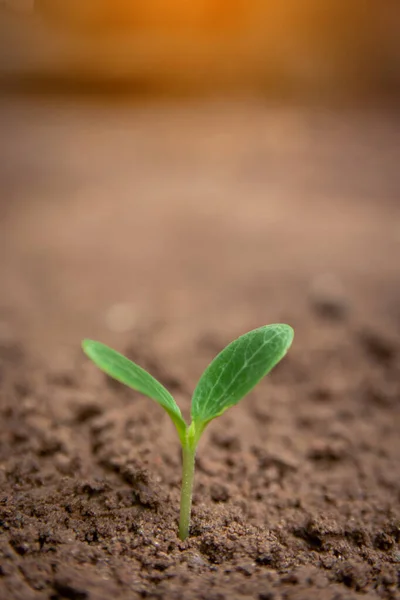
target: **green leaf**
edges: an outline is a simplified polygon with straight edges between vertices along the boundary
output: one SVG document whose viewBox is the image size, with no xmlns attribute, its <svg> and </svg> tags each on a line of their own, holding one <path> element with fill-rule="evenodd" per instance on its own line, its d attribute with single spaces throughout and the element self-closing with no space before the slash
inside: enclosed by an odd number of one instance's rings
<svg viewBox="0 0 400 600">
<path fill-rule="evenodd" d="M 238 403 L 284 356 L 291 345 L 294 335 L 293 329 L 289 326 L 284 324 L 276 324 L 262 327 L 249 332 L 240 337 L 231 343 L 211 362 L 202 375 L 193 394 L 191 412 L 197 434 L 197 440 L 208 422 L 217 417 L 230 407 Z"/>
<path fill-rule="evenodd" d="M 102 343 L 90 340 L 83 340 L 82 347 L 86 355 L 103 371 L 108 375 L 131 388 L 153 399 L 165 409 L 174 423 L 178 431 L 179 437 L 183 440 L 186 430 L 186 424 L 182 416 L 181 412 L 174 399 L 167 389 L 146 371 L 121 354 L 110 348 Z"/>
</svg>

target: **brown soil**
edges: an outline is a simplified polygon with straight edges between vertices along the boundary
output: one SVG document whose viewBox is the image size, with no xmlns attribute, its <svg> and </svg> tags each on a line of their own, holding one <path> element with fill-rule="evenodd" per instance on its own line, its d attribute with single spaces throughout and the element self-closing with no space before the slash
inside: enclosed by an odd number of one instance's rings
<svg viewBox="0 0 400 600">
<path fill-rule="evenodd" d="M 398 116 L 375 111 L 335 113 L 234 104 L 130 106 L 14 99 L 1 102 L 0 224 L 0 430 L 0 598 L 20 600 L 187 599 L 325 600 L 400 599 L 400 447 L 399 438 L 400 346 L 399 229 Z M 295 345 L 281 365 L 241 404 L 208 427 L 198 453 L 191 537 L 183 544 L 177 537 L 180 473 L 179 443 L 168 418 L 156 404 L 109 381 L 85 360 L 78 346 L 82 337 L 96 337 L 126 352 L 167 385 L 187 414 L 192 389 L 208 361 L 229 341 L 251 327 L 284 320 L 296 327 Z"/>
</svg>

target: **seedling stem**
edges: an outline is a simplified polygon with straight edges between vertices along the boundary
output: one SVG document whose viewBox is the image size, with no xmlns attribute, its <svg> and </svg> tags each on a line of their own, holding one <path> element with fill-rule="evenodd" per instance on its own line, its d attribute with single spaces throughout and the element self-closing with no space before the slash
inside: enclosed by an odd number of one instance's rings
<svg viewBox="0 0 400 600">
<path fill-rule="evenodd" d="M 196 448 L 193 448 L 186 442 L 182 449 L 182 477 L 181 500 L 180 512 L 179 533 L 179 538 L 183 541 L 187 538 L 189 534 L 192 500 L 193 487 L 195 467 L 195 462 Z"/>
</svg>

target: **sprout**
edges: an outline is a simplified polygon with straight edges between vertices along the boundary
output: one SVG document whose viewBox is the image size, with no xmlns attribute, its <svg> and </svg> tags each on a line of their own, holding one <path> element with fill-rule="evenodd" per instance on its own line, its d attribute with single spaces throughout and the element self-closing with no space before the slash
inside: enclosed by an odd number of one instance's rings
<svg viewBox="0 0 400 600">
<path fill-rule="evenodd" d="M 224 348 L 209 365 L 202 375 L 193 394 L 191 406 L 191 424 L 187 425 L 176 402 L 166 388 L 143 369 L 122 355 L 103 344 L 92 340 L 84 340 L 82 346 L 85 353 L 98 367 L 108 375 L 137 391 L 153 399 L 165 409 L 176 427 L 182 448 L 183 465 L 179 533 L 181 540 L 185 540 L 189 533 L 196 450 L 202 434 L 208 423 L 236 404 L 285 356 L 293 340 L 294 332 L 290 326 L 283 324 L 276 324 L 258 328 L 243 335 Z"/>
</svg>

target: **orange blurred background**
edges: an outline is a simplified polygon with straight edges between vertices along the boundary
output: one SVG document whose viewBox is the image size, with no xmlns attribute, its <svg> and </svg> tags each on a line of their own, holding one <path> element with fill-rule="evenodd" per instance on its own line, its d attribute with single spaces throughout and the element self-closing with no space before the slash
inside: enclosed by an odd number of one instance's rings
<svg viewBox="0 0 400 600">
<path fill-rule="evenodd" d="M 56 345 L 71 336 L 76 346 L 82 334 L 100 337 L 111 310 L 130 307 L 138 323 L 162 320 L 186 332 L 214 326 L 246 330 L 268 320 L 266 310 L 274 319 L 306 309 L 308 289 L 333 272 L 336 288 L 360 295 L 354 313 L 361 314 L 369 300 L 398 308 L 399 207 L 399 134 L 398 93 L 400 89 L 400 0 L 163 0 L 0 0 L 0 82 L 5 92 L 0 99 L 0 280 L 7 282 L 0 294 L 0 334 L 1 311 L 44 349 L 43 340 L 53 338 Z M 372 102 L 377 98 L 392 99 L 395 109 L 388 103 Z M 352 100 L 330 105 L 336 98 Z"/>
<path fill-rule="evenodd" d="M 0 7 L 0 75 L 3 80 L 16 77 L 47 78 L 93 82 L 134 84 L 137 89 L 190 90 L 202 88 L 212 91 L 231 88 L 295 95 L 345 95 L 363 93 L 393 93 L 400 88 L 400 3 L 396 0 L 386 0 L 381 3 L 374 0 L 245 0 L 98 0 L 4 0 Z"/>
</svg>

